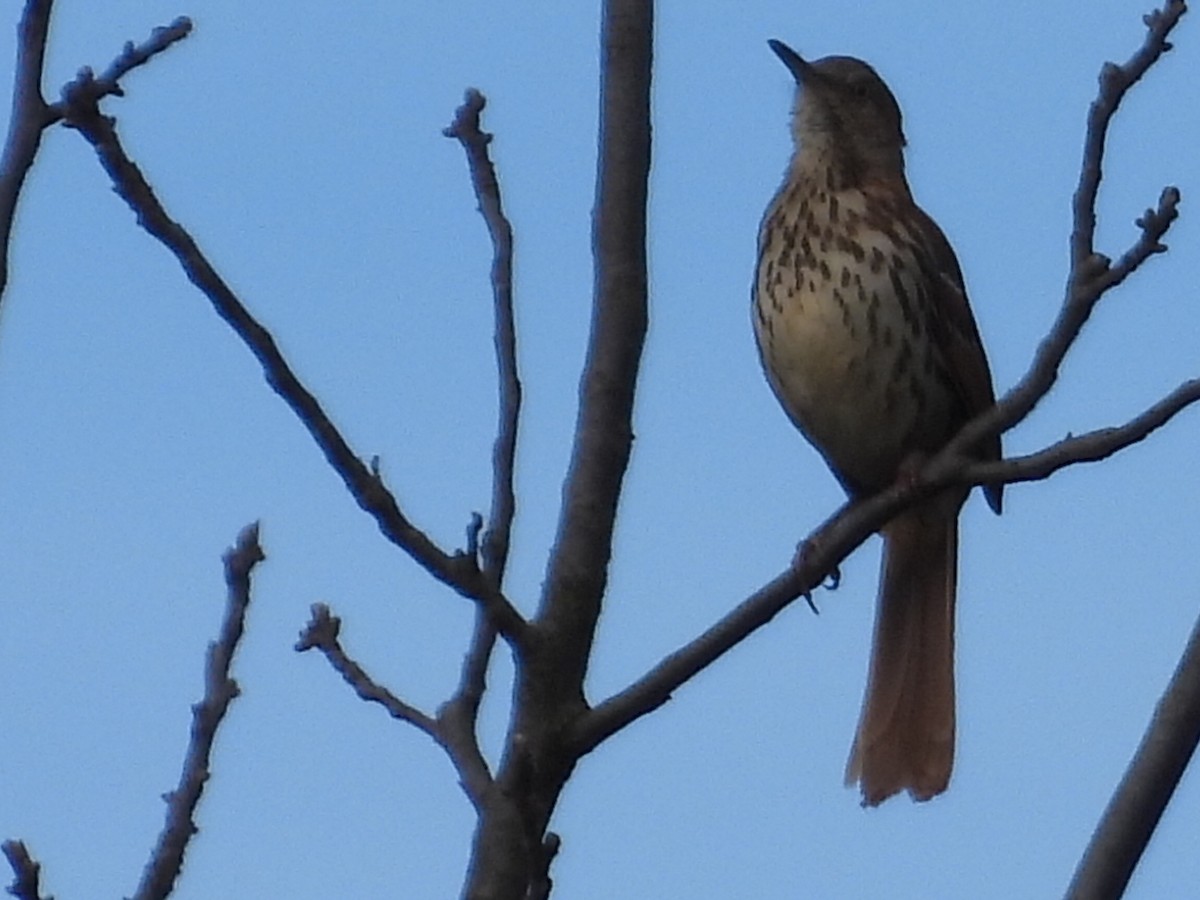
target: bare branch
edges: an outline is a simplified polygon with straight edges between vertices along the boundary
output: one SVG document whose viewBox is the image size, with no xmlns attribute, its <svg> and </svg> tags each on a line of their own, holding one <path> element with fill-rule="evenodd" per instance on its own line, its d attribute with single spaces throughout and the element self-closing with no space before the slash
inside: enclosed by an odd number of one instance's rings
<svg viewBox="0 0 1200 900">
<path fill-rule="evenodd" d="M 33 163 L 44 130 L 64 117 L 63 103 L 47 105 L 41 91 L 45 52 L 52 0 L 27 0 L 18 31 L 17 61 L 9 130 L 0 164 L 0 300 L 7 284 L 9 241 L 18 198 L 26 176 Z M 122 93 L 118 79 L 186 36 L 191 30 L 191 21 L 181 17 L 168 26 L 155 29 L 150 38 L 140 46 L 128 41 L 123 52 L 93 84 L 99 96 Z"/>
<path fill-rule="evenodd" d="M 968 464 L 963 467 L 960 478 L 954 480 L 960 483 L 979 484 L 1000 482 L 1007 483 L 1041 480 L 1070 465 L 1100 461 L 1146 438 L 1184 409 L 1200 401 L 1200 379 L 1193 379 L 1182 384 L 1161 400 L 1123 425 L 1100 429 L 1077 436 L 1070 436 L 1036 453 L 994 462 Z M 935 478 L 941 469 L 934 465 L 930 474 Z"/>
<path fill-rule="evenodd" d="M 362 700 L 380 705 L 393 718 L 413 726 L 431 738 L 446 751 L 460 776 L 460 782 L 469 800 L 478 808 L 492 779 L 475 741 L 473 728 L 466 742 L 460 735 L 446 731 L 438 720 L 400 699 L 373 679 L 361 666 L 346 653 L 339 640 L 341 622 L 326 605 L 317 603 L 312 606 L 310 619 L 294 648 L 299 652 L 316 649 L 322 653 L 333 667 Z"/>
<path fill-rule="evenodd" d="M 332 615 L 328 606 L 319 603 L 312 606 L 310 619 L 294 648 L 298 653 L 317 648 L 362 700 L 380 705 L 394 718 L 412 725 L 436 740 L 437 724 L 432 717 L 398 698 L 371 678 L 362 667 L 346 654 L 339 641 L 341 619 Z"/>
<path fill-rule="evenodd" d="M 648 296 L 646 258 L 646 204 L 650 161 L 651 5 L 640 0 L 611 0 L 605 4 L 602 43 L 599 151 L 596 204 L 593 216 L 594 294 L 591 333 L 580 389 L 580 404 L 571 461 L 564 490 L 556 542 L 551 556 L 537 620 L 550 634 L 562 667 L 564 691 L 578 690 L 582 683 L 611 558 L 613 528 L 623 481 L 631 452 L 633 403 L 648 319 Z"/>
<path fill-rule="evenodd" d="M 1164 8 L 1145 17 L 1149 31 L 1142 47 L 1125 66 L 1106 64 L 1101 74 L 1099 96 L 1090 109 L 1079 185 L 1074 196 L 1070 275 L 1063 304 L 1047 336 L 1041 342 L 1026 374 L 994 407 L 967 424 L 943 452 L 947 456 L 957 456 L 996 433 L 1003 433 L 1025 418 L 1057 381 L 1059 367 L 1102 296 L 1139 268 L 1146 259 L 1165 250 L 1161 240 L 1176 217 L 1180 194 L 1173 186 L 1162 190 L 1157 210 L 1149 210 L 1136 222 L 1142 231 L 1134 245 L 1114 264 L 1093 249 L 1096 216 L 1095 205 L 1108 126 L 1123 96 L 1170 47 L 1167 37 L 1187 8 L 1181 0 L 1166 0 Z"/>
<path fill-rule="evenodd" d="M 1181 198 L 1178 188 L 1168 186 L 1161 192 L 1157 207 L 1146 211 L 1136 222 L 1142 232 L 1137 242 L 1118 259 L 1099 281 L 1097 288 L 1100 293 L 1120 284 L 1144 262 L 1154 255 L 1166 252 L 1167 248 L 1161 241 L 1172 223 L 1179 217 L 1177 208 Z"/>
<path fill-rule="evenodd" d="M 580 405 L 555 544 L 552 550 L 537 616 L 530 624 L 535 638 L 517 665 L 514 707 L 502 763 L 474 834 L 471 862 L 462 894 L 466 900 L 542 896 L 548 889 L 546 830 L 561 791 L 575 763 L 563 729 L 584 707 L 583 684 L 607 579 L 617 507 L 631 451 L 633 402 L 647 324 L 646 207 L 650 155 L 650 97 L 653 39 L 653 3 L 642 0 L 604 0 L 602 11 L 599 149 L 596 206 L 593 217 L 594 291 L 591 333 L 580 389 Z"/>
<path fill-rule="evenodd" d="M 1151 12 L 1145 18 L 1148 32 L 1144 43 L 1123 66 L 1106 62 L 1100 73 L 1100 93 L 1089 109 L 1080 181 L 1073 200 L 1074 228 L 1071 240 L 1072 263 L 1074 267 L 1084 266 L 1095 252 L 1093 244 L 1096 224 L 1095 206 L 1102 175 L 1102 164 L 1109 125 L 1126 93 L 1170 47 L 1167 38 L 1186 10 L 1185 0 L 1166 0 L 1162 9 Z"/>
<path fill-rule="evenodd" d="M 1200 379 L 1186 382 L 1160 402 L 1120 427 L 1108 428 L 1069 438 L 1030 456 L 977 464 L 963 458 L 940 455 L 915 478 L 861 502 L 843 507 L 806 538 L 793 569 L 781 573 L 694 640 L 675 651 L 630 686 L 581 716 L 572 731 L 570 741 L 583 755 L 612 734 L 665 703 L 676 689 L 770 620 L 794 600 L 816 589 L 830 572 L 874 532 L 905 507 L 950 485 L 1041 480 L 1069 465 L 1100 460 L 1146 437 L 1184 408 L 1200 400 Z"/>
<path fill-rule="evenodd" d="M 491 576 L 497 588 L 501 587 L 508 556 L 512 523 L 515 514 L 514 465 L 522 390 L 518 375 L 512 289 L 513 238 L 511 225 L 503 212 L 498 179 L 487 150 L 493 136 L 480 130 L 480 116 L 487 99 L 477 90 L 469 89 L 450 126 L 443 131 L 445 135 L 458 140 L 466 153 L 473 188 L 493 244 L 492 284 L 494 304 L 495 334 L 494 338 L 499 380 L 499 424 L 493 451 L 493 491 L 491 509 L 482 548 L 483 571 Z"/>
<path fill-rule="evenodd" d="M 479 744 L 479 708 L 487 688 L 487 666 L 492 658 L 492 649 L 496 644 L 496 629 L 483 606 L 475 606 L 475 624 L 467 651 L 463 656 L 462 669 L 454 695 L 438 709 L 438 729 L 443 743 L 462 778 L 462 786 L 478 811 L 486 788 L 492 784 L 492 775 Z"/>
<path fill-rule="evenodd" d="M 463 661 L 459 682 L 452 698 L 439 708 L 437 718 L 440 732 L 444 739 L 445 746 L 454 748 L 451 756 L 463 777 L 464 788 L 478 810 L 482 798 L 481 789 L 491 782 L 490 770 L 479 746 L 477 726 L 479 709 L 487 686 L 487 671 L 496 639 L 496 630 L 483 606 L 477 606 L 471 640 Z M 483 772 L 487 779 L 467 778 L 465 772 Z M 478 782 L 475 787 L 468 786 L 473 782 Z"/>
<path fill-rule="evenodd" d="M 444 135 L 458 140 L 466 153 L 473 189 L 493 245 L 492 283 L 494 315 L 494 341 L 498 372 L 498 427 L 493 449 L 493 489 L 488 524 L 481 550 L 483 571 L 498 589 L 502 586 L 509 553 L 512 523 L 515 516 L 514 468 L 522 390 L 518 374 L 512 288 L 513 237 L 511 225 L 503 211 L 498 179 L 487 149 L 494 136 L 481 130 L 479 118 L 487 99 L 478 91 L 469 89 Z M 475 758 L 474 765 L 487 768 L 478 745 L 477 727 L 478 713 L 486 687 L 486 674 L 496 640 L 496 630 L 485 610 L 479 608 L 476 613 L 471 641 L 463 662 L 459 684 L 452 698 L 439 709 L 438 718 L 445 735 L 452 737 L 463 753 Z"/>
<path fill-rule="evenodd" d="M 178 787 L 163 798 L 167 801 L 166 822 L 142 876 L 133 900 L 160 900 L 169 896 L 180 873 L 190 839 L 197 831 L 194 814 L 210 774 L 209 766 L 214 740 L 231 703 L 239 694 L 238 685 L 230 675 L 233 658 L 244 632 L 246 614 L 250 601 L 250 576 L 255 566 L 266 557 L 258 541 L 258 526 L 257 522 L 241 530 L 235 547 L 227 551 L 223 558 L 228 597 L 218 640 L 209 645 L 205 670 L 205 695 L 194 708 L 191 735 Z"/>
<path fill-rule="evenodd" d="M 188 17 L 178 17 L 169 25 L 156 27 L 146 41 L 136 45 L 131 41 L 126 42 L 121 54 L 116 57 L 97 79 L 89 66 L 80 71 L 80 77 L 87 79 L 97 101 L 107 96 L 124 96 L 124 91 L 119 83 L 120 79 L 134 69 L 147 63 L 154 57 L 187 37 L 193 29 L 193 24 Z M 48 107 L 51 124 L 66 117 L 68 101 L 66 97 Z"/>
<path fill-rule="evenodd" d="M 1154 713 L 1152 720 L 1133 760 L 1110 802 L 1075 874 L 1066 896 L 1072 900 L 1121 896 L 1159 821 L 1200 741 L 1200 625 L 1198 621 L 1172 678 Z"/>
<path fill-rule="evenodd" d="M 373 471 L 353 452 L 313 394 L 301 383 L 279 350 L 271 334 L 250 313 L 208 261 L 188 232 L 168 216 L 145 178 L 123 150 L 115 129 L 115 121 L 98 112 L 96 83 L 86 71 L 64 89 L 66 121 L 91 143 L 118 193 L 136 214 L 140 225 L 175 254 L 189 279 L 207 296 L 218 314 L 228 323 L 262 365 L 267 382 L 300 419 L 361 508 L 371 515 L 384 535 L 437 578 L 466 597 L 484 604 L 500 632 L 516 646 L 524 642 L 528 629 L 526 621 L 478 567 L 475 559 L 465 554 L 447 555 L 407 519 L 377 471 Z"/>
<path fill-rule="evenodd" d="M 665 704 L 677 689 L 769 621 L 800 596 L 815 589 L 836 563 L 870 535 L 869 529 L 853 544 L 825 543 L 826 532 L 839 522 L 835 519 L 809 537 L 807 547 L 820 548 L 819 552 L 806 555 L 804 568 L 786 570 L 742 602 L 732 611 L 696 638 L 666 657 L 635 682 L 582 715 L 575 721 L 567 740 L 574 753 L 581 756 L 592 751 L 603 741 L 631 723 Z M 819 573 L 823 560 L 833 560 Z M 847 514 L 842 521 L 852 519 Z"/>
<path fill-rule="evenodd" d="M 0 162 L 0 301 L 8 279 L 8 254 L 14 217 L 21 189 L 38 150 L 42 134 L 50 121 L 49 111 L 41 92 L 41 85 L 52 0 L 27 0 L 18 28 L 18 42 L 11 113 L 8 132 Z"/>
<path fill-rule="evenodd" d="M 40 892 L 40 865 L 32 857 L 23 841 L 7 840 L 0 847 L 14 872 L 14 883 L 7 889 L 8 893 L 19 900 L 55 900 L 51 895 L 43 898 Z"/>
</svg>

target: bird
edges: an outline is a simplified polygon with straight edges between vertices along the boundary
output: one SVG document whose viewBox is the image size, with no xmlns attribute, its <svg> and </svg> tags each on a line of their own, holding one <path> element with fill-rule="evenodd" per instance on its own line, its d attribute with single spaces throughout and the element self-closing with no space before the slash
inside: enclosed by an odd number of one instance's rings
<svg viewBox="0 0 1200 900">
<path fill-rule="evenodd" d="M 790 420 L 822 457 L 852 502 L 909 479 L 970 420 L 996 403 L 991 372 L 954 251 L 941 229 L 915 202 L 905 174 L 902 115 L 893 93 L 868 62 L 839 55 L 808 62 L 782 41 L 768 43 L 794 76 L 796 91 L 791 120 L 794 149 L 782 183 L 768 205 L 759 230 L 752 307 L 754 333 L 766 379 Z M 870 666 L 862 708 L 845 773 L 846 786 L 859 785 L 863 806 L 875 806 L 905 789 L 915 801 L 926 801 L 946 791 L 953 769 L 955 737 L 954 641 L 959 516 L 970 489 L 952 486 L 904 510 L 881 528 L 884 543 Z M 998 433 L 966 451 L 975 460 L 1000 460 L 1001 442 Z M 1002 483 L 982 486 L 990 508 L 1001 513 Z"/>
</svg>

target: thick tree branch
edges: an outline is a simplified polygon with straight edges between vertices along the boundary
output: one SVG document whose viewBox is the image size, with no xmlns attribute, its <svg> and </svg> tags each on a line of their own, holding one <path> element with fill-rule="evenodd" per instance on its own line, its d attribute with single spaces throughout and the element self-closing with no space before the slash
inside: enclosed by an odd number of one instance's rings
<svg viewBox="0 0 1200 900">
<path fill-rule="evenodd" d="M 566 481 L 556 543 L 552 551 L 537 621 L 553 638 L 554 653 L 565 691 L 581 689 L 607 578 L 615 516 L 633 441 L 632 418 L 636 384 L 648 320 L 646 244 L 646 207 L 650 157 L 650 94 L 652 51 L 652 5 L 644 0 L 611 0 L 605 4 L 602 37 L 598 178 L 593 223 L 594 293 L 591 333 L 580 389 L 580 403 L 571 462 Z"/>
<path fill-rule="evenodd" d="M 14 217 L 21 189 L 39 148 L 42 133 L 50 122 L 49 111 L 41 92 L 41 85 L 52 0 L 27 0 L 18 28 L 18 41 L 11 113 L 8 132 L 0 162 L 0 301 L 2 301 L 8 277 L 8 255 Z"/>
<path fill-rule="evenodd" d="M 438 579 L 470 599 L 483 603 L 499 630 L 515 645 L 524 642 L 528 629 L 525 621 L 468 554 L 446 554 L 404 516 L 395 497 L 386 487 L 376 466 L 369 468 L 351 449 L 313 394 L 301 383 L 279 350 L 271 334 L 250 313 L 208 261 L 188 232 L 167 215 L 144 176 L 123 150 L 116 133 L 114 120 L 98 112 L 96 83 L 87 72 L 63 89 L 67 124 L 76 129 L 91 143 L 117 192 L 137 215 L 139 224 L 176 256 L 187 276 L 209 299 L 217 313 L 228 323 L 262 365 L 267 382 L 300 419 L 361 508 L 373 517 L 382 533 Z"/>
<path fill-rule="evenodd" d="M 431 738 L 446 751 L 460 776 L 460 783 L 471 802 L 478 808 L 492 780 L 486 764 L 479 753 L 473 731 L 465 736 L 444 728 L 438 720 L 400 699 L 373 679 L 361 666 L 346 653 L 339 640 L 341 621 L 323 604 L 313 604 L 310 621 L 302 632 L 294 648 L 299 652 L 316 649 L 322 653 L 333 667 L 362 700 L 380 705 L 393 718 L 413 726 Z"/>
<path fill-rule="evenodd" d="M 15 840 L 6 840 L 0 847 L 14 873 L 14 881 L 7 889 L 8 893 L 18 900 L 55 900 L 50 896 L 43 898 L 40 892 L 40 864 L 32 857 L 23 841 Z"/>
<path fill-rule="evenodd" d="M 548 868 L 558 841 L 547 833 L 550 817 L 577 758 L 564 743 L 564 726 L 584 709 L 583 685 L 607 577 L 617 505 L 631 450 L 634 395 L 647 324 L 646 206 L 650 153 L 650 94 L 653 6 L 651 0 L 606 0 L 602 9 L 600 114 L 597 195 L 593 221 L 594 293 L 591 333 L 580 389 L 580 406 L 555 543 L 551 553 L 538 612 L 531 625 L 538 639 L 518 659 L 512 721 L 496 782 L 479 817 L 463 897 L 467 900 L 526 900 L 547 894 L 550 884 Z"/>
<path fill-rule="evenodd" d="M 1154 713 L 1152 720 L 1133 760 L 1110 802 L 1081 861 L 1066 895 L 1071 900 L 1087 900 L 1122 896 L 1127 884 L 1200 741 L 1200 625 L 1198 621 L 1172 678 Z"/>
<path fill-rule="evenodd" d="M 266 558 L 258 541 L 258 523 L 246 527 L 239 535 L 236 546 L 226 552 L 223 558 L 228 597 L 218 640 L 209 645 L 205 670 L 205 694 L 194 708 L 191 735 L 178 787 L 163 798 L 167 801 L 166 821 L 133 900 L 162 900 L 170 895 L 181 871 L 188 844 L 197 830 L 194 814 L 210 774 L 209 766 L 214 740 L 231 703 L 239 694 L 238 685 L 230 675 L 233 658 L 244 632 L 246 614 L 250 601 L 251 574 L 255 566 Z"/>
</svg>

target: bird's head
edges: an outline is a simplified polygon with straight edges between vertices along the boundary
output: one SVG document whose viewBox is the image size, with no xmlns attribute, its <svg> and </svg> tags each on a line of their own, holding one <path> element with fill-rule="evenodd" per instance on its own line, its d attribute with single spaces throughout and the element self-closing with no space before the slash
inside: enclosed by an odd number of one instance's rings
<svg viewBox="0 0 1200 900">
<path fill-rule="evenodd" d="M 808 62 L 784 43 L 772 39 L 768 44 L 789 69 L 797 83 L 792 128 L 798 156 L 812 156 L 835 161 L 861 170 L 861 174 L 903 172 L 903 149 L 905 142 L 898 103 L 885 83 L 870 65 L 854 57 L 834 56 Z"/>
</svg>

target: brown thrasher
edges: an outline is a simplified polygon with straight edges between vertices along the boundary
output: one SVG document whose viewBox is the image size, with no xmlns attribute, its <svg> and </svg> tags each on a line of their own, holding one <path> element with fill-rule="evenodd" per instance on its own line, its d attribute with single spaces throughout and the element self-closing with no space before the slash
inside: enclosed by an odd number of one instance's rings
<svg viewBox="0 0 1200 900">
<path fill-rule="evenodd" d="M 820 453 L 851 498 L 864 497 L 889 486 L 943 446 L 965 422 L 995 403 L 991 376 L 954 252 L 939 227 L 914 203 L 905 175 L 900 107 L 872 67 L 853 57 L 830 57 L 809 63 L 780 41 L 769 42 L 798 82 L 791 126 L 796 147 L 783 183 L 768 206 L 760 230 L 753 322 L 767 380 L 791 420 Z M 955 731 L 954 666 L 953 660 L 958 518 L 968 490 L 955 487 L 907 509 L 882 528 L 884 546 L 872 658 L 861 716 L 846 771 L 846 784 L 860 782 L 864 804 L 875 805 L 905 788 L 916 800 L 927 800 L 947 789 L 953 762 Z M 1000 459 L 999 436 L 973 451 L 981 459 Z M 1001 485 L 988 485 L 984 492 L 993 511 L 1001 512 Z"/>
</svg>

